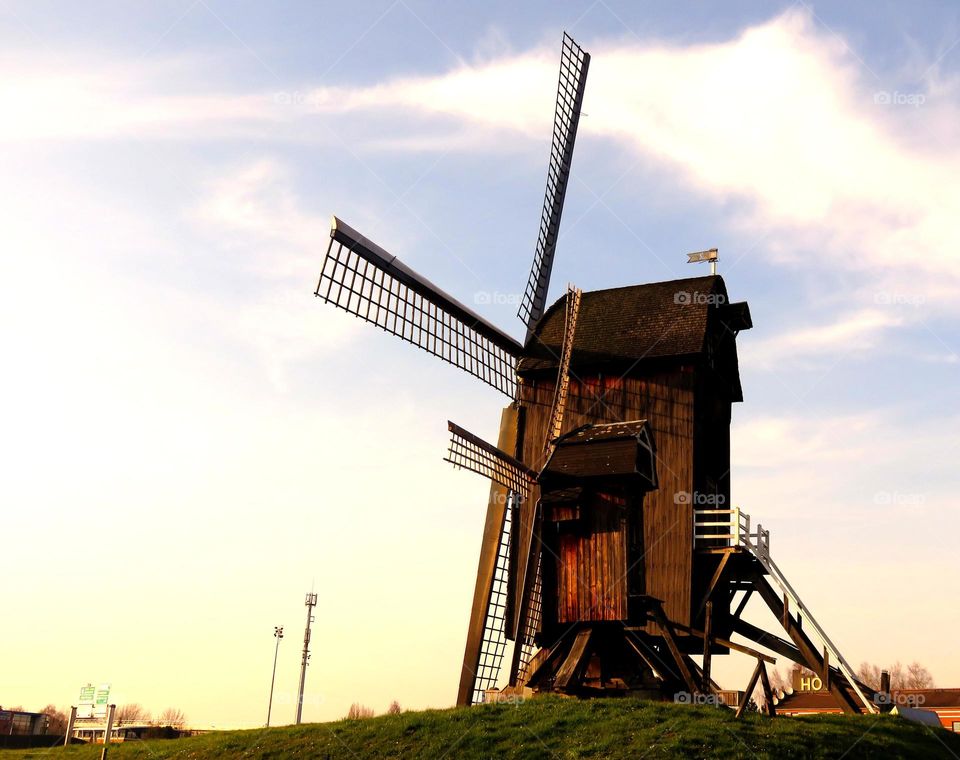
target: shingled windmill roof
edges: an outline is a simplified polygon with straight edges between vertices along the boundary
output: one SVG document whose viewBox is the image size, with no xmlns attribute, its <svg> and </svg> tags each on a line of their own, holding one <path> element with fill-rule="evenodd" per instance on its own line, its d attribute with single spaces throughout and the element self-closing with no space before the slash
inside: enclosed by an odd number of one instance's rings
<svg viewBox="0 0 960 760">
<path fill-rule="evenodd" d="M 707 276 L 586 292 L 582 296 L 574 341 L 573 360 L 575 364 L 629 360 L 633 361 L 697 355 L 703 352 L 712 308 L 717 315 L 726 314 L 732 329 L 747 329 L 750 325 L 747 304 L 728 304 L 726 285 L 721 276 Z M 519 373 L 555 368 L 562 344 L 565 318 L 565 295 L 551 306 L 540 321 L 518 366 Z"/>
</svg>

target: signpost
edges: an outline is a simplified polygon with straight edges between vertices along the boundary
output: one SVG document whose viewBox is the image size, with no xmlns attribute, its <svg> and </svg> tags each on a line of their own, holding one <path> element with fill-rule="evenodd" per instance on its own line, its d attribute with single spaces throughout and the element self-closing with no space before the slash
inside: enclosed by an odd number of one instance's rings
<svg viewBox="0 0 960 760">
<path fill-rule="evenodd" d="M 70 744 L 77 715 L 77 707 L 72 705 L 65 734 L 65 738 L 64 742 L 65 746 Z"/>
<path fill-rule="evenodd" d="M 109 694 L 111 684 L 101 684 L 96 691 L 95 700 L 94 717 L 106 717 L 108 712 Z"/>
<path fill-rule="evenodd" d="M 94 717 L 94 705 L 96 688 L 92 685 L 88 684 L 81 688 L 77 709 L 77 718 L 89 719 Z"/>
<path fill-rule="evenodd" d="M 113 725 L 116 707 L 114 704 L 106 705 L 106 714 L 107 716 L 101 760 L 107 760 L 110 741 Z M 107 690 L 109 692 L 109 686 Z"/>
</svg>

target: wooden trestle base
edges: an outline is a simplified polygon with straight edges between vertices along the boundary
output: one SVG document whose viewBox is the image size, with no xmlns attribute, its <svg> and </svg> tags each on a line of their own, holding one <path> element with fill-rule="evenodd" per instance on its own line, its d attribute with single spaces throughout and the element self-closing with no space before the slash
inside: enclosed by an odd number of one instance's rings
<svg viewBox="0 0 960 760">
<path fill-rule="evenodd" d="M 665 615 L 659 600 L 647 596 L 642 601 L 648 619 L 641 625 L 626 625 L 621 622 L 583 622 L 570 626 L 550 644 L 541 648 L 529 662 L 526 681 L 505 688 L 500 694 L 519 696 L 544 693 L 555 693 L 577 697 L 636 696 L 653 700 L 692 704 L 727 704 L 740 716 L 749 708 L 753 691 L 759 683 L 764 695 L 762 711 L 771 716 L 776 713 L 767 667 L 776 663 L 774 657 L 720 635 L 727 632 L 711 630 L 712 601 L 705 602 L 704 631 L 671 622 Z M 788 635 L 787 640 L 737 618 L 733 622 L 733 631 L 817 673 L 830 688 L 840 707 L 847 713 L 864 712 L 843 674 L 820 655 L 761 574 L 752 576 L 754 590 L 767 602 Z M 756 660 L 756 665 L 744 690 L 740 693 L 723 691 L 711 677 L 711 652 L 718 646 L 747 655 Z M 698 665 L 689 654 L 691 638 L 703 641 L 703 666 Z M 873 690 L 859 683 L 873 698 Z"/>
<path fill-rule="evenodd" d="M 677 626 L 665 617 L 660 600 L 648 597 L 642 600 L 646 609 L 647 623 L 652 623 L 657 634 L 648 633 L 648 625 L 628 626 L 620 622 L 584 622 L 570 626 L 550 645 L 540 649 L 528 665 L 529 676 L 523 685 L 536 693 L 551 692 L 583 697 L 600 696 L 638 696 L 660 700 L 691 701 L 695 695 L 717 692 L 717 685 L 711 681 L 704 690 L 704 672 L 677 644 Z"/>
</svg>

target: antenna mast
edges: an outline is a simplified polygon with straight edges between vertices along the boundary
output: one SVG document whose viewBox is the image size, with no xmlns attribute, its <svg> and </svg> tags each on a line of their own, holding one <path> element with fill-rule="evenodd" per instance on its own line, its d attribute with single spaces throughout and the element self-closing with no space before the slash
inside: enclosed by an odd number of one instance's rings
<svg viewBox="0 0 960 760">
<path fill-rule="evenodd" d="M 313 609 L 317 603 L 317 594 L 312 592 L 306 593 L 305 605 L 307 608 L 307 615 L 303 649 L 296 716 L 296 724 L 301 724 L 303 698 L 305 683 L 306 669 L 310 658 L 309 647 L 311 635 L 311 624 L 315 619 L 313 615 Z"/>
</svg>

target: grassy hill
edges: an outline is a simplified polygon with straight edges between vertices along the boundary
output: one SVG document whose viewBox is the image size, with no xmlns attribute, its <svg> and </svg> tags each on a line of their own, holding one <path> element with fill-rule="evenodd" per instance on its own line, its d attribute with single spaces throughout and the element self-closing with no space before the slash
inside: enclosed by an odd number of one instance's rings
<svg viewBox="0 0 960 760">
<path fill-rule="evenodd" d="M 385 758 L 513 758 L 555 760 L 573 758 L 955 758 L 960 757 L 960 735 L 911 724 L 893 716 L 823 716 L 769 719 L 755 714 L 737 721 L 728 710 L 619 699 L 581 701 L 541 697 L 519 705 L 493 705 L 474 708 L 412 712 L 369 719 L 277 728 L 224 732 L 186 739 L 115 745 L 109 755 L 117 760 L 199 760 L 233 758 L 284 760 L 288 758 L 352 759 Z M 68 748 L 0 751 L 0 760 L 61 757 L 70 760 L 99 759 L 100 747 L 76 746 Z"/>
</svg>

